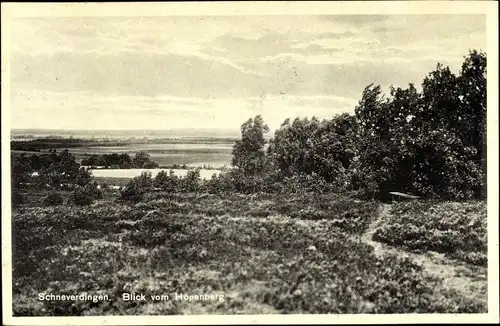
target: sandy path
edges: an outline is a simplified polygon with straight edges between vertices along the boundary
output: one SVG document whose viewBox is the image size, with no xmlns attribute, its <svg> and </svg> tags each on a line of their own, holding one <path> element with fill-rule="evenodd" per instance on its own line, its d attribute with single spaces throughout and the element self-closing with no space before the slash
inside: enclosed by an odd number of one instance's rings
<svg viewBox="0 0 500 326">
<path fill-rule="evenodd" d="M 430 251 L 422 254 L 407 251 L 402 248 L 393 247 L 373 240 L 372 238 L 377 229 L 382 226 L 387 218 L 391 213 L 391 204 L 382 204 L 379 208 L 377 217 L 370 224 L 367 230 L 361 237 L 363 241 L 373 247 L 376 255 L 380 257 L 386 254 L 395 254 L 401 257 L 407 257 L 412 260 L 415 264 L 422 266 L 426 272 L 432 276 L 442 279 L 444 286 L 449 289 L 457 291 L 465 296 L 472 296 L 487 303 L 487 268 L 480 266 L 475 266 L 445 257 L 445 255 L 440 253 Z"/>
</svg>

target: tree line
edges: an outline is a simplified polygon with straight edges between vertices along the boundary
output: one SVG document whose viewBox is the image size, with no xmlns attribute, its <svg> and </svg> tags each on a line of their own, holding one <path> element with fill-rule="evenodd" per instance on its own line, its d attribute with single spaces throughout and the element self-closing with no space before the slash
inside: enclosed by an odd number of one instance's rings
<svg viewBox="0 0 500 326">
<path fill-rule="evenodd" d="M 246 193 L 267 192 L 351 192 L 365 198 L 386 198 L 391 191 L 399 191 L 424 197 L 451 200 L 482 199 L 486 198 L 486 54 L 473 50 L 465 57 L 459 73 L 455 74 L 449 68 L 440 64 L 424 78 L 420 92 L 412 83 L 405 88 L 391 87 L 388 95 L 383 93 L 381 86 L 372 84 L 365 88 L 353 114 L 341 114 L 328 119 L 306 118 L 286 119 L 266 145 L 265 135 L 270 130 L 260 115 L 245 121 L 241 127 L 241 137 L 234 143 L 231 164 L 234 168 L 214 176 L 209 180 L 200 180 L 199 171 L 191 171 L 183 178 L 163 172 L 153 178 L 147 173 L 133 179 L 121 192 L 121 199 L 139 200 L 145 192 L 155 188 L 171 192 L 207 192 L 211 193 L 234 192 Z M 95 183 L 86 169 L 82 169 L 67 150 L 57 154 L 54 150 L 47 155 L 12 157 L 12 186 L 14 191 L 27 182 L 30 171 L 39 171 L 39 183 L 56 187 L 67 182 L 89 188 L 85 191 L 94 197 L 95 187 L 86 186 Z M 82 161 L 82 165 L 94 166 L 145 167 L 156 164 L 142 151 L 132 159 L 128 154 L 107 154 L 90 156 Z"/>
<path fill-rule="evenodd" d="M 465 57 L 460 71 L 455 75 L 449 68 L 440 64 L 423 79 L 421 92 L 412 83 L 405 88 L 391 86 L 389 95 L 384 94 L 380 85 L 370 85 L 365 88 L 354 114 L 344 114 L 320 121 L 316 118 L 286 119 L 270 141 L 268 148 L 264 150 L 264 134 L 270 130 L 260 116 L 248 120 L 241 127 L 241 139 L 234 144 L 232 164 L 236 170 L 231 171 L 235 187 L 245 191 L 268 190 L 285 185 L 303 190 L 355 191 L 370 197 L 386 197 L 390 191 L 402 191 L 429 198 L 458 199 L 486 198 L 486 54 L 473 50 Z"/>
<path fill-rule="evenodd" d="M 88 171 L 77 163 L 73 154 L 66 149 L 58 153 L 54 148 L 47 153 L 38 155 L 34 154 L 29 156 L 25 154 L 17 155 L 11 155 L 11 180 L 13 189 L 30 188 L 60 188 L 66 185 L 84 185 L 90 182 L 92 178 Z"/>
<path fill-rule="evenodd" d="M 102 198 L 102 194 L 90 172 L 85 168 L 81 167 L 76 161 L 74 156 L 66 149 L 58 153 L 54 148 L 48 152 L 40 155 L 34 154 L 30 156 L 25 154 L 17 155 L 11 155 L 11 198 L 13 206 L 15 207 L 24 203 L 25 199 L 23 192 L 28 189 L 46 189 L 52 191 L 43 201 L 43 205 L 59 205 L 64 202 L 59 190 L 72 190 L 70 201 L 77 205 L 90 205 L 95 199 Z"/>
<path fill-rule="evenodd" d="M 135 157 L 132 158 L 129 154 L 125 153 L 120 154 L 116 153 L 108 154 L 93 154 L 81 160 L 81 165 L 85 166 L 96 167 L 96 166 L 110 168 L 118 168 L 122 169 L 135 168 L 155 168 L 159 167 L 158 163 L 152 160 L 151 159 L 149 154 L 143 151 L 136 153 Z"/>
</svg>

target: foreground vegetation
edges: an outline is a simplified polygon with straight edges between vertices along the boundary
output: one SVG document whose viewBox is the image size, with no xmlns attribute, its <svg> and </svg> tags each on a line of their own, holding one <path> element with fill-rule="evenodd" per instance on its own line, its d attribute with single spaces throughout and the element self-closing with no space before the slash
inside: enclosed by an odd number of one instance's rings
<svg viewBox="0 0 500 326">
<path fill-rule="evenodd" d="M 444 289 L 438 279 L 433 279 L 411 261 L 392 256 L 378 258 L 371 247 L 361 241 L 359 237 L 375 214 L 377 204 L 334 195 L 310 195 L 279 197 L 264 195 L 241 195 L 177 194 L 157 193 L 148 195 L 143 202 L 125 205 L 110 199 L 100 200 L 83 210 L 76 206 L 38 207 L 22 207 L 13 214 L 14 258 L 14 315 L 190 314 L 199 313 L 229 314 L 242 313 L 346 313 L 477 312 L 486 309 L 479 303 Z M 150 294 L 199 293 L 225 294 L 224 302 L 214 301 L 187 302 L 174 300 L 133 302 L 120 300 L 123 291 Z M 95 303 L 84 301 L 37 301 L 38 293 L 78 293 L 109 294 L 111 300 Z"/>
<path fill-rule="evenodd" d="M 385 221 L 384 226 L 376 231 L 373 239 L 396 246 L 402 246 L 408 249 L 426 251 L 430 250 L 445 253 L 450 256 L 473 264 L 487 266 L 487 206 L 485 202 L 478 202 L 456 203 L 450 202 L 444 203 L 424 201 L 414 201 L 409 203 L 400 203 L 393 205 L 389 220 Z"/>
</svg>

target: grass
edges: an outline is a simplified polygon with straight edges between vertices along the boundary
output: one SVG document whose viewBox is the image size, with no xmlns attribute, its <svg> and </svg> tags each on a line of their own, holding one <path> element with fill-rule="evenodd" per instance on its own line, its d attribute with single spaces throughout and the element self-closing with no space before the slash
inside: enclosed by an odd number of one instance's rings
<svg viewBox="0 0 500 326">
<path fill-rule="evenodd" d="M 427 251 L 431 250 L 443 253 L 450 257 L 469 263 L 483 266 L 487 266 L 487 209 L 486 202 L 467 202 L 463 203 L 455 202 L 413 201 L 393 204 L 390 217 L 381 228 L 374 233 L 373 240 L 413 250 Z"/>
<path fill-rule="evenodd" d="M 485 311 L 484 304 L 461 296 L 446 289 L 439 280 L 428 275 L 421 268 L 410 261 L 393 255 L 378 257 L 370 246 L 361 241 L 360 237 L 375 214 L 378 204 L 336 195 L 298 195 L 294 196 L 179 194 L 153 193 L 140 203 L 126 204 L 117 201 L 109 194 L 89 207 L 82 208 L 69 205 L 52 207 L 23 206 L 13 212 L 13 314 L 34 316 L 214 314 L 321 313 L 423 313 L 432 312 L 453 313 Z M 109 295 L 110 301 L 37 301 L 38 293 L 79 294 L 83 292 Z M 195 301 L 173 300 L 176 293 L 225 295 L 223 300 Z M 122 301 L 121 296 L 125 291 L 146 294 L 146 301 Z M 168 294 L 172 300 L 154 301 L 149 297 L 155 294 Z"/>
</svg>

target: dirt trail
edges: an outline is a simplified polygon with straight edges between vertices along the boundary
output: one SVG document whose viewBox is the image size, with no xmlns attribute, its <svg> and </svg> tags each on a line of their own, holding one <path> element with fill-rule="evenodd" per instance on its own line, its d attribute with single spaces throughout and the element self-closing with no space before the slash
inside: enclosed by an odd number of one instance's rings
<svg viewBox="0 0 500 326">
<path fill-rule="evenodd" d="M 377 217 L 370 224 L 367 230 L 361 237 L 364 242 L 372 246 L 377 256 L 382 256 L 386 254 L 395 254 L 401 257 L 407 257 L 413 261 L 418 265 L 422 266 L 427 273 L 435 277 L 442 279 L 445 287 L 459 292 L 466 296 L 471 296 L 478 297 L 479 300 L 483 300 L 487 302 L 487 297 L 486 293 L 487 287 L 487 269 L 484 267 L 472 265 L 447 258 L 444 254 L 430 251 L 422 254 L 410 252 L 398 247 L 393 247 L 373 240 L 372 237 L 376 230 L 383 225 L 385 220 L 390 216 L 391 204 L 382 204 L 379 208 Z"/>
</svg>

